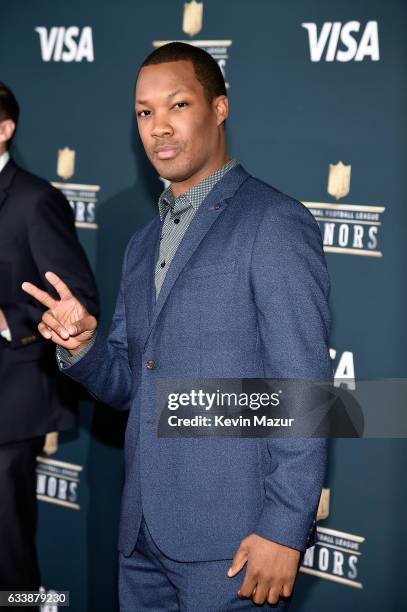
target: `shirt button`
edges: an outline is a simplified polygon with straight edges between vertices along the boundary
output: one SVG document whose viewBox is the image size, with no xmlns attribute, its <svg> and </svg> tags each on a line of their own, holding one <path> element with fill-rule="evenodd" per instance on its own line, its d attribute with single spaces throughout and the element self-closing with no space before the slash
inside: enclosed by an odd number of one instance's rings
<svg viewBox="0 0 407 612">
<path fill-rule="evenodd" d="M 156 366 L 156 362 L 153 360 L 148 360 L 147 359 L 146 364 L 147 369 L 155 369 Z"/>
<path fill-rule="evenodd" d="M 175 220 L 174 218 L 174 223 L 177 224 L 181 221 L 179 220 L 181 219 L 177 218 Z"/>
<path fill-rule="evenodd" d="M 163 260 L 160 264 L 161 268 L 164 268 L 166 262 L 164 261 Z"/>
</svg>

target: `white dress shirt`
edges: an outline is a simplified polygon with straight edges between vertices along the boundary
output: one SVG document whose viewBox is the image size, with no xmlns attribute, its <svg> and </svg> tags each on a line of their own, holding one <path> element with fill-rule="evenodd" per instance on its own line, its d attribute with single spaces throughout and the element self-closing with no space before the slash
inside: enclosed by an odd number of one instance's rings
<svg viewBox="0 0 407 612">
<path fill-rule="evenodd" d="M 0 172 L 1 172 L 9 160 L 10 158 L 8 151 L 6 151 L 1 155 L 0 156 Z"/>
</svg>

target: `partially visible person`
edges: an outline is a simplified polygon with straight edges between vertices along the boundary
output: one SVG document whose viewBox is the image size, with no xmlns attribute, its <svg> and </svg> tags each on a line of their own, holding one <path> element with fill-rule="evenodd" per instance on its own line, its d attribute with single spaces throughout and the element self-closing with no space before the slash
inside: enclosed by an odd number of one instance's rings
<svg viewBox="0 0 407 612">
<path fill-rule="evenodd" d="M 0 590 L 37 590 L 41 583 L 35 544 L 36 518 L 36 456 L 42 449 L 46 433 L 65 430 L 76 426 L 77 400 L 76 388 L 58 371 L 54 352 L 36 329 L 45 309 L 21 289 L 21 283 L 28 278 L 49 291 L 43 276 L 51 266 L 69 283 L 76 295 L 94 315 L 98 316 L 98 301 L 96 284 L 85 254 L 77 238 L 72 210 L 62 193 L 47 182 L 22 169 L 13 160 L 10 154 L 10 146 L 18 124 L 19 106 L 11 90 L 0 82 Z"/>
</svg>

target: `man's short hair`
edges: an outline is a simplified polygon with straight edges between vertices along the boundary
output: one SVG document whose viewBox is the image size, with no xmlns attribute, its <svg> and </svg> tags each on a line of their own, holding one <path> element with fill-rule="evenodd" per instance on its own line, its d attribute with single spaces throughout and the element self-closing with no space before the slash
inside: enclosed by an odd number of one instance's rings
<svg viewBox="0 0 407 612">
<path fill-rule="evenodd" d="M 0 121 L 10 119 L 14 122 L 17 128 L 19 114 L 19 106 L 17 101 L 13 93 L 4 83 L 0 82 Z M 12 139 L 6 144 L 9 146 Z"/>
<path fill-rule="evenodd" d="M 149 54 L 140 67 L 139 71 L 145 66 L 183 60 L 191 61 L 197 79 L 203 87 L 207 99 L 209 103 L 217 96 L 227 95 L 224 78 L 221 70 L 215 59 L 208 53 L 202 49 L 191 44 L 180 42 L 171 42 L 159 47 Z"/>
</svg>

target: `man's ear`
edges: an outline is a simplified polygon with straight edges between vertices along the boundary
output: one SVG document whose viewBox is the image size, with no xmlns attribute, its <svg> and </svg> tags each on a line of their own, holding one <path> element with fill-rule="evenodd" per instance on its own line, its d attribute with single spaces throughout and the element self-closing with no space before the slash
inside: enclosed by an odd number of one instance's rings
<svg viewBox="0 0 407 612">
<path fill-rule="evenodd" d="M 225 121 L 228 116 L 229 108 L 228 99 L 226 95 L 222 95 L 215 98 L 213 102 L 215 110 L 217 117 L 217 125 L 221 125 Z"/>
<path fill-rule="evenodd" d="M 0 144 L 5 144 L 10 141 L 13 136 L 16 127 L 15 122 L 11 119 L 6 119 L 2 121 L 0 121 Z"/>
</svg>

